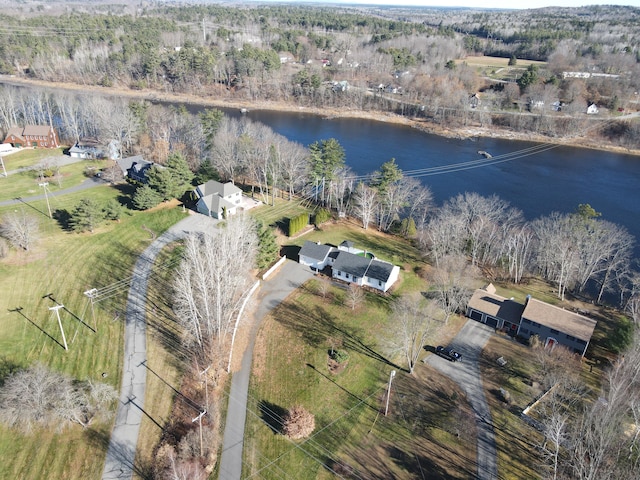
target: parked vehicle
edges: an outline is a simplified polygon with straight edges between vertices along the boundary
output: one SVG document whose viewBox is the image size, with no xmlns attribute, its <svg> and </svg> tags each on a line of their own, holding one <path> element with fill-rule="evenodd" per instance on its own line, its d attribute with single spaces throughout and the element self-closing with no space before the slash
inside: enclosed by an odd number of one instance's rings
<svg viewBox="0 0 640 480">
<path fill-rule="evenodd" d="M 436 354 L 452 362 L 459 361 L 462 359 L 462 355 L 450 347 L 437 346 L 436 349 Z"/>
</svg>

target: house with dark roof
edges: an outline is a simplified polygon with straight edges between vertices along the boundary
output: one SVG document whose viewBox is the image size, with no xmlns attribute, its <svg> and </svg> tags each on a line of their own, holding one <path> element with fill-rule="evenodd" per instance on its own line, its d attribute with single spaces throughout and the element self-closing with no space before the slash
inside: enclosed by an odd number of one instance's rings
<svg viewBox="0 0 640 480">
<path fill-rule="evenodd" d="M 148 170 L 156 164 L 145 160 L 141 155 L 134 156 L 116 160 L 116 162 L 122 171 L 123 175 L 129 180 L 139 183 L 146 184 L 148 181 L 146 174 Z M 158 165 L 156 165 L 159 167 L 164 168 Z"/>
<path fill-rule="evenodd" d="M 367 286 L 385 292 L 395 283 L 399 276 L 399 267 L 392 264 L 375 258 L 373 254 L 355 248 L 353 242 L 347 241 L 342 242 L 338 247 L 307 241 L 300 250 L 299 263 L 321 270 L 328 266 L 331 267 L 332 277 L 344 281 L 362 286 Z"/>
<path fill-rule="evenodd" d="M 212 180 L 198 186 L 194 190 L 197 199 L 196 206 L 196 210 L 200 213 L 217 219 L 221 219 L 228 215 L 234 215 L 242 201 L 242 190 L 230 182 L 223 183 Z"/>
<path fill-rule="evenodd" d="M 55 130 L 52 126 L 42 125 L 27 125 L 23 127 L 16 127 L 10 128 L 3 143 L 8 143 L 17 148 L 29 147 L 36 148 L 56 148 L 60 146 L 58 136 Z"/>
<path fill-rule="evenodd" d="M 468 304 L 466 313 L 467 317 L 498 329 L 505 329 L 512 335 L 528 339 L 533 335 L 537 335 L 546 346 L 562 345 L 584 356 L 597 322 L 584 316 L 541 301 L 528 296 L 524 304 L 497 295 L 494 285 L 490 284 L 485 288 L 476 290 Z"/>
</svg>

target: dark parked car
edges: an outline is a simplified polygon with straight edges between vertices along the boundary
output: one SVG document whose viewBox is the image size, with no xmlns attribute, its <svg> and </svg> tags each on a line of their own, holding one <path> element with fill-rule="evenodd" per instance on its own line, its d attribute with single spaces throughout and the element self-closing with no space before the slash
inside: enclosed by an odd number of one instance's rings
<svg viewBox="0 0 640 480">
<path fill-rule="evenodd" d="M 450 361 L 461 361 L 462 355 L 456 351 L 449 347 L 438 346 L 436 349 L 436 354 Z"/>
</svg>

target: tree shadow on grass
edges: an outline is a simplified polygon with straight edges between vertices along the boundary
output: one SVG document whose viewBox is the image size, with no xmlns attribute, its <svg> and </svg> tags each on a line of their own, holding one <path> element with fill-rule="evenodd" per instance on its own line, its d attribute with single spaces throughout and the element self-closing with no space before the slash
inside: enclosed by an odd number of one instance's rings
<svg viewBox="0 0 640 480">
<path fill-rule="evenodd" d="M 111 446 L 111 455 L 118 465 L 110 472 L 104 472 L 111 475 L 109 478 L 131 478 L 131 473 L 127 477 L 126 473 L 130 472 L 134 473 L 138 477 L 147 480 L 154 478 L 152 465 L 146 462 L 142 463 L 137 454 L 135 457 L 135 461 L 131 462 L 132 456 L 130 450 L 132 446 L 116 442 L 110 445 L 110 436 L 106 433 L 92 428 L 84 429 L 84 435 L 88 443 L 99 449 L 106 456 Z"/>
<path fill-rule="evenodd" d="M 303 339 L 310 345 L 316 347 L 326 343 L 329 337 L 341 337 L 343 347 L 351 351 L 365 355 L 373 359 L 400 370 L 407 370 L 392 362 L 377 351 L 365 339 L 364 331 L 355 327 L 339 325 L 336 320 L 323 307 L 306 308 L 302 305 L 287 302 L 280 305 L 274 315 L 277 321 L 301 334 Z"/>
<path fill-rule="evenodd" d="M 283 420 L 288 411 L 287 409 L 272 403 L 265 400 L 261 400 L 258 405 L 260 413 L 260 416 L 264 423 L 272 430 L 274 434 L 281 434 L 283 429 Z"/>
</svg>

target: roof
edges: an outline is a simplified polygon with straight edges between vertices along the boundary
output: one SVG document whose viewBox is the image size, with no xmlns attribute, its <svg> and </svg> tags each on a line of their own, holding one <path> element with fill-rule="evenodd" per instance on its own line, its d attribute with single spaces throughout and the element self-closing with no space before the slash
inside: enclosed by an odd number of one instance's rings
<svg viewBox="0 0 640 480">
<path fill-rule="evenodd" d="M 199 199 L 197 203 L 200 204 L 204 203 L 207 207 L 210 212 L 220 213 L 224 208 L 228 209 L 236 208 L 234 204 L 223 198 L 218 195 L 208 195 Z"/>
<path fill-rule="evenodd" d="M 45 125 L 27 125 L 23 127 L 13 127 L 8 130 L 7 137 L 13 135 L 17 137 L 32 136 L 48 136 L 52 129 L 52 127 Z"/>
<path fill-rule="evenodd" d="M 26 125 L 23 130 L 23 135 L 38 136 L 48 136 L 52 129 L 50 126 L 34 125 Z"/>
<path fill-rule="evenodd" d="M 570 311 L 543 302 L 530 297 L 527 302 L 523 312 L 522 317 L 540 324 L 547 327 L 560 331 L 585 341 L 590 340 L 597 323 L 596 321 Z"/>
<path fill-rule="evenodd" d="M 524 305 L 511 299 L 507 299 L 489 291 L 482 289 L 477 289 L 474 293 L 468 304 L 470 308 L 480 311 L 489 315 L 518 325 L 525 307 Z M 494 286 L 490 284 L 487 288 Z"/>
<path fill-rule="evenodd" d="M 320 244 L 309 241 L 305 241 L 305 242 L 299 253 L 299 256 L 304 256 L 311 259 L 322 261 L 324 261 L 329 253 L 332 251 L 332 247 L 328 245 Z"/>
<path fill-rule="evenodd" d="M 340 250 L 333 265 L 333 269 L 347 273 L 359 277 L 367 277 L 386 282 L 389 278 L 394 268 L 392 264 L 375 259 L 372 259 Z"/>
<path fill-rule="evenodd" d="M 145 167 L 150 167 L 154 163 L 144 160 L 142 155 L 138 155 L 130 157 L 115 160 L 125 176 L 130 169 L 134 168 L 136 171 L 140 171 Z"/>
<path fill-rule="evenodd" d="M 198 186 L 196 191 L 200 193 L 203 198 L 210 195 L 218 195 L 222 197 L 227 197 L 234 194 L 240 193 L 241 189 L 236 186 L 231 182 L 222 183 L 214 180 L 211 180 L 207 182 Z"/>
<path fill-rule="evenodd" d="M 340 247 L 345 247 L 348 249 L 350 249 L 354 247 L 354 242 L 349 240 L 344 240 L 340 245 Z"/>
</svg>

